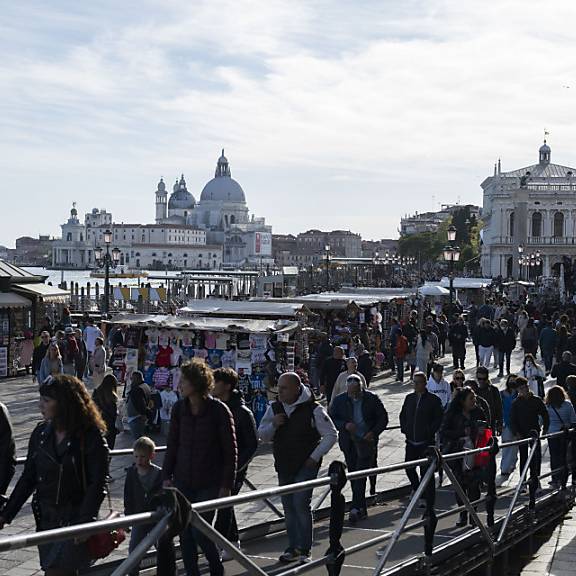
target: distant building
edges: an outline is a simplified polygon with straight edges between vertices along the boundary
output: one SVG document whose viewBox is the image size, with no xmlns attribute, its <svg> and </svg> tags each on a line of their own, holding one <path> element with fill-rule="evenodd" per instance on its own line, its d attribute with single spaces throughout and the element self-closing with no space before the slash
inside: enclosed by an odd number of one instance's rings
<svg viewBox="0 0 576 576">
<path fill-rule="evenodd" d="M 13 263 L 23 266 L 33 266 L 44 267 L 50 265 L 52 254 L 52 241 L 48 235 L 41 235 L 37 238 L 24 236 L 16 239 L 15 246 L 15 250 L 12 251 L 11 258 Z M 0 249 L 0 259 L 2 257 Z"/>
<path fill-rule="evenodd" d="M 402 218 L 400 224 L 400 236 L 407 236 L 429 232 L 436 232 L 442 223 L 449 219 L 453 213 L 467 207 L 470 211 L 470 215 L 479 218 L 481 213 L 481 208 L 474 205 L 464 205 L 456 204 L 454 205 L 442 205 L 440 210 L 436 212 L 415 213 L 414 215 Z"/>
<path fill-rule="evenodd" d="M 383 257 L 387 254 L 396 254 L 398 251 L 398 239 L 382 239 L 374 241 L 362 240 L 362 256 L 365 258 L 369 258 L 374 257 L 377 252 L 380 257 Z"/>
<path fill-rule="evenodd" d="M 482 181 L 483 197 L 483 221 L 481 259 L 482 270 L 485 277 L 530 277 L 559 275 L 563 264 L 566 284 L 569 278 L 575 279 L 576 245 L 574 241 L 576 226 L 576 168 L 551 163 L 551 150 L 545 140 L 539 151 L 538 163 L 508 172 L 502 172 L 500 160 L 494 168 L 494 174 Z M 532 259 L 533 266 L 521 266 L 519 262 L 521 256 Z"/>
</svg>

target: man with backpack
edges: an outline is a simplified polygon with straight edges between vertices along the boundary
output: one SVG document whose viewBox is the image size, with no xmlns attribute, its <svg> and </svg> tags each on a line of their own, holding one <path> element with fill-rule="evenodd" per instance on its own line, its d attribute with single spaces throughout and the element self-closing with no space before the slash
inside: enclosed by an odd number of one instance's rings
<svg viewBox="0 0 576 576">
<path fill-rule="evenodd" d="M 401 383 L 404 381 L 404 372 L 405 360 L 409 350 L 409 345 L 408 340 L 404 334 L 402 329 L 400 327 L 397 337 L 396 343 L 395 354 L 397 373 L 397 381 Z"/>
</svg>

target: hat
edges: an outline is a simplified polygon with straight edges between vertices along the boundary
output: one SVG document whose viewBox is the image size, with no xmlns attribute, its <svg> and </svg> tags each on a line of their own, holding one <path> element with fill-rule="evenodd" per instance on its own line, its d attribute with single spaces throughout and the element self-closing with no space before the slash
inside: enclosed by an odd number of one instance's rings
<svg viewBox="0 0 576 576">
<path fill-rule="evenodd" d="M 348 384 L 355 384 L 357 383 L 361 385 L 362 383 L 362 381 L 360 377 L 356 374 L 351 374 L 351 375 L 347 377 L 346 382 Z"/>
<path fill-rule="evenodd" d="M 70 326 L 66 326 L 65 329 L 65 334 L 73 334 L 75 333 L 74 329 Z"/>
</svg>

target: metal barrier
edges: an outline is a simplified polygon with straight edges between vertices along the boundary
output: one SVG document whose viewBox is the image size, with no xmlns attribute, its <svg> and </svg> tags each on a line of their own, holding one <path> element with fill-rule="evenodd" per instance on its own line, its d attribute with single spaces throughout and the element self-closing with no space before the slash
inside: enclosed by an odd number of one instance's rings
<svg viewBox="0 0 576 576">
<path fill-rule="evenodd" d="M 424 557 L 430 561 L 434 549 L 433 542 L 438 519 L 446 517 L 465 511 L 469 513 L 475 526 L 472 531 L 477 531 L 485 542 L 491 559 L 504 548 L 505 539 L 513 517 L 518 512 L 516 505 L 524 483 L 528 481 L 529 493 L 528 511 L 533 511 L 536 505 L 536 492 L 539 479 L 562 471 L 561 485 L 543 498 L 548 498 L 550 494 L 562 494 L 566 508 L 572 505 L 574 494 L 568 495 L 566 489 L 566 467 L 537 477 L 532 474 L 531 464 L 542 440 L 571 435 L 576 431 L 564 431 L 544 436 L 534 433 L 531 438 L 500 444 L 494 437 L 490 446 L 443 455 L 434 447 L 427 458 L 359 471 L 350 472 L 345 475 L 347 482 L 411 468 L 425 466 L 426 470 L 417 489 L 412 496 L 393 534 L 384 534 L 342 550 L 342 554 L 350 554 L 371 547 L 389 540 L 385 549 L 381 551 L 373 575 L 379 576 L 383 571 L 392 551 L 402 534 L 417 527 L 424 527 Z M 112 574 L 118 576 L 137 566 L 147 552 L 170 525 L 173 510 L 160 509 L 154 512 L 134 515 L 20 536 L 14 536 L 0 539 L 0 552 L 78 537 L 83 537 L 110 529 L 140 524 L 156 523 L 148 536 Z M 227 552 L 252 575 L 265 576 L 265 572 L 231 542 L 227 540 L 202 518 L 201 513 L 325 486 L 330 488 L 333 493 L 341 493 L 343 486 L 338 483 L 339 479 L 333 475 L 300 483 L 250 492 L 228 497 L 188 505 L 190 509 L 190 524 Z M 451 463 L 458 462 L 464 458 L 489 453 L 487 495 L 474 501 L 470 500 Z M 501 448 L 529 445 L 529 452 L 515 489 L 507 488 L 498 494 L 496 487 L 496 455 Z M 459 507 L 444 512 L 436 516 L 432 496 L 435 490 L 434 473 L 440 470 L 444 471 L 452 482 L 452 486 L 462 503 Z M 292 576 L 335 561 L 333 556 L 329 554 L 307 563 L 284 571 L 276 576 Z M 505 516 L 494 519 L 494 508 L 497 498 L 514 492 Z M 408 525 L 409 519 L 417 503 L 424 495 L 426 499 L 426 508 L 423 519 Z M 487 520 L 486 527 L 479 518 L 475 508 L 481 503 L 486 503 Z M 496 523 L 501 526 L 496 536 Z"/>
</svg>

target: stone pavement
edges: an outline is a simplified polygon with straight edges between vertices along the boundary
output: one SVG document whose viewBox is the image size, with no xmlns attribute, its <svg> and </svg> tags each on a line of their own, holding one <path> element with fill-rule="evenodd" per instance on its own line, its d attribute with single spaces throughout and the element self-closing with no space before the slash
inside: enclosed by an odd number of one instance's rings
<svg viewBox="0 0 576 576">
<path fill-rule="evenodd" d="M 37 404 L 37 386 L 31 382 L 30 376 L 0 381 L 0 401 L 6 404 L 12 417 L 19 456 L 24 456 L 31 431 L 40 419 Z M 387 372 L 376 379 L 370 388 L 379 394 L 388 410 L 391 426 L 398 425 L 398 417 L 404 398 L 412 389 L 410 383 L 398 384 Z M 0 554 L 0 574 L 7 576 L 33 576 L 40 573 L 36 549 L 23 549 Z M 258 488 L 276 487 L 277 482 L 270 445 L 261 445 L 249 469 L 249 480 Z M 404 441 L 399 429 L 382 433 L 379 446 L 379 466 L 401 462 L 404 457 Z M 254 502 L 238 507 L 237 514 L 240 528 L 276 518 L 275 514 L 262 502 Z M 113 508 L 122 512 L 122 500 L 124 471 L 131 463 L 131 457 L 114 457 L 111 464 L 111 474 L 115 480 L 111 485 Z M 34 523 L 28 503 L 13 523 L 1 532 L 0 537 L 34 531 Z M 403 470 L 378 477 L 377 489 L 381 491 L 406 485 L 407 481 Z M 344 459 L 339 449 L 336 445 L 324 460 L 324 465 L 321 474 L 325 473 L 330 462 L 335 459 Z M 129 448 L 133 439 L 128 432 L 118 435 L 116 448 Z M 468 363 L 470 367 L 466 372 L 471 378 L 475 375 L 474 350 L 470 347 L 468 353 Z M 520 351 L 513 354 L 512 370 L 519 368 L 522 357 Z M 164 445 L 164 438 L 158 434 L 154 438 L 158 445 Z M 120 557 L 126 553 L 124 545 L 114 554 Z M 451 358 L 447 357 L 441 361 L 449 367 Z M 315 500 L 321 497 L 323 490 L 316 490 Z M 446 373 L 449 381 L 452 369 L 448 367 Z M 156 463 L 161 464 L 162 455 L 158 454 Z M 499 379 L 493 379 L 493 383 L 500 385 Z M 280 508 L 279 498 L 273 502 Z M 103 506 L 102 515 L 106 513 Z"/>
</svg>

